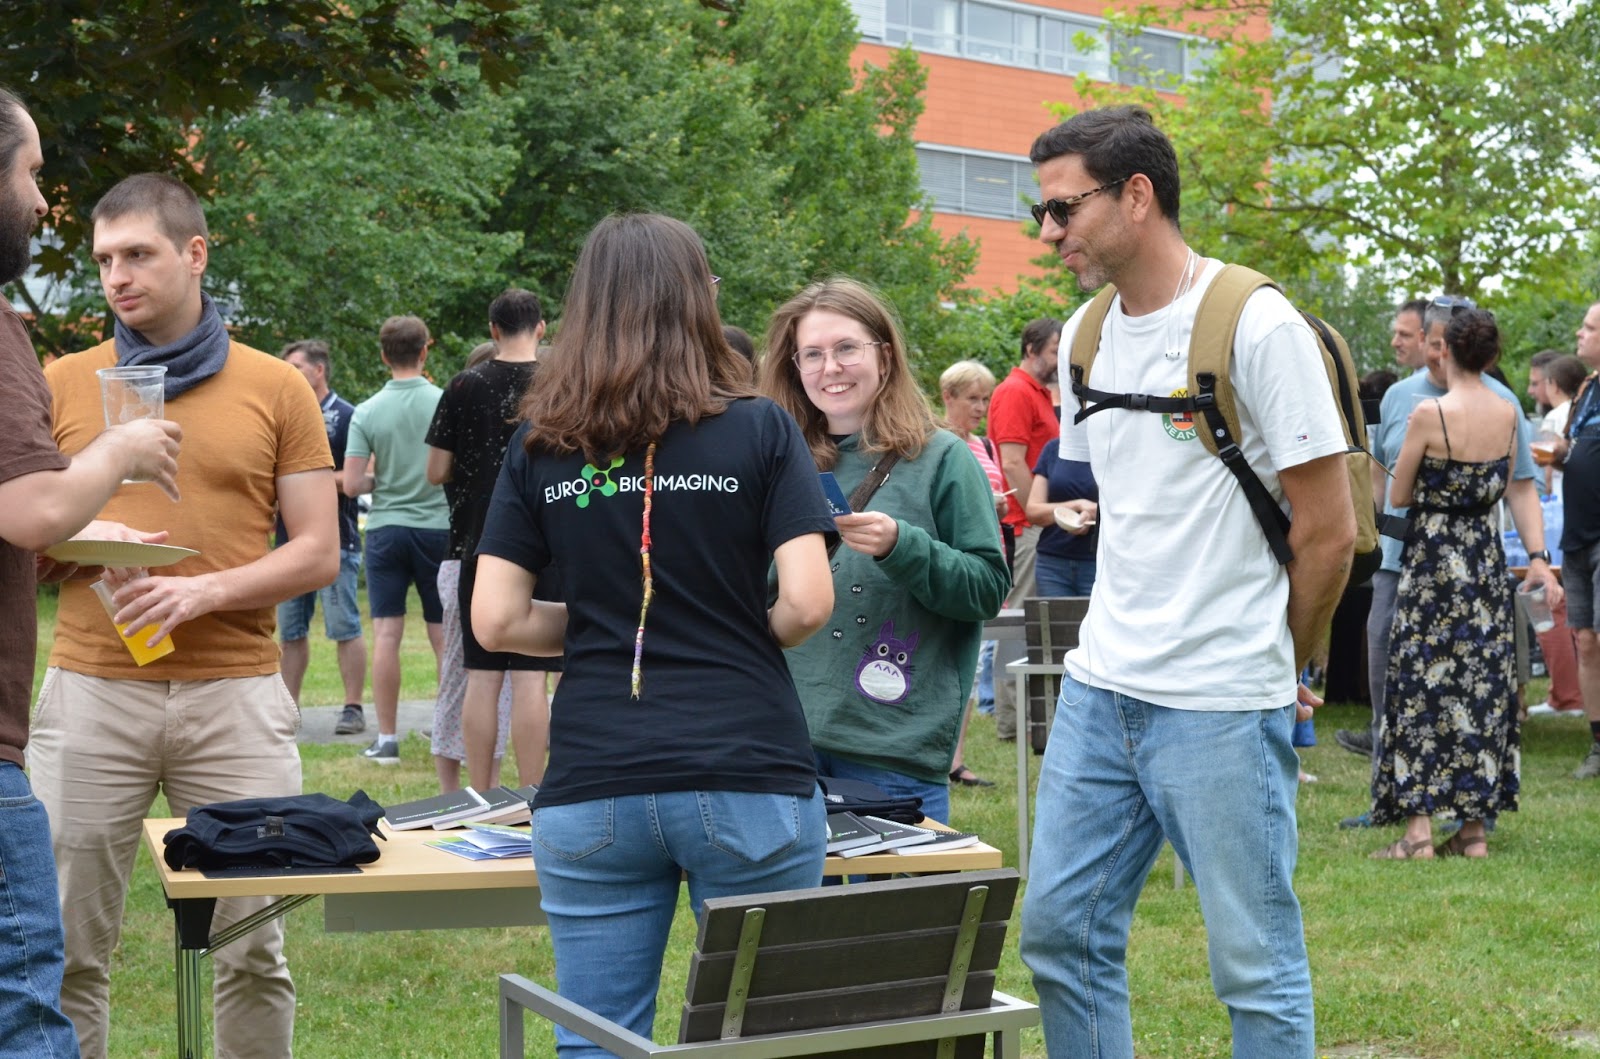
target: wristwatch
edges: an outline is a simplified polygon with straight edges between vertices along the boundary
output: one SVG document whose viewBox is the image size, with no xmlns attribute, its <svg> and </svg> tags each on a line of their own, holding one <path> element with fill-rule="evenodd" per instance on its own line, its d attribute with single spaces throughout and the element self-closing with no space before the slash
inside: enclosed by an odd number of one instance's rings
<svg viewBox="0 0 1600 1059">
<path fill-rule="evenodd" d="M 1543 560 L 1549 566 L 1552 562 L 1552 557 L 1550 551 L 1546 550 L 1541 550 L 1529 552 L 1528 555 L 1530 562 L 1535 559 Z"/>
</svg>

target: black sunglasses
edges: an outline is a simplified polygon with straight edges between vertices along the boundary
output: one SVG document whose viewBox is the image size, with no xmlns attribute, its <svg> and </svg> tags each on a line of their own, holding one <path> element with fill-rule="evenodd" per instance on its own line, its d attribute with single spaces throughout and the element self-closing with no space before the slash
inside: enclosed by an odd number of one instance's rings
<svg viewBox="0 0 1600 1059">
<path fill-rule="evenodd" d="M 1053 199 L 1031 205 L 1030 211 L 1036 223 L 1042 225 L 1047 213 L 1060 226 L 1064 228 L 1068 226 L 1075 207 L 1094 195 L 1107 190 L 1125 182 L 1129 178 L 1125 177 L 1104 184 L 1086 192 L 1064 199 Z"/>
</svg>

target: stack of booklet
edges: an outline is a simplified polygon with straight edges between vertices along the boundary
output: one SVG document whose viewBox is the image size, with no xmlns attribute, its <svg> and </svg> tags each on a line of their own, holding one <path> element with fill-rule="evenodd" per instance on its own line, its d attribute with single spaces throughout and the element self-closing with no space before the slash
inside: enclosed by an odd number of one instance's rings
<svg viewBox="0 0 1600 1059">
<path fill-rule="evenodd" d="M 532 856 L 531 831 L 506 825 L 475 823 L 466 824 L 466 831 L 463 835 L 443 837 L 426 841 L 424 845 L 472 860 L 495 860 Z"/>
<path fill-rule="evenodd" d="M 384 816 L 390 828 L 397 831 L 429 827 L 444 829 L 463 826 L 470 822 L 509 824 L 527 822 L 531 817 L 529 803 L 538 791 L 536 784 L 520 788 L 510 788 L 502 785 L 482 794 L 470 787 L 388 807 Z"/>
<path fill-rule="evenodd" d="M 943 831 L 894 822 L 873 816 L 846 812 L 836 812 L 827 815 L 828 835 L 827 852 L 845 858 L 885 852 L 908 855 L 962 847 L 977 843 L 980 837 L 975 834 Z"/>
</svg>

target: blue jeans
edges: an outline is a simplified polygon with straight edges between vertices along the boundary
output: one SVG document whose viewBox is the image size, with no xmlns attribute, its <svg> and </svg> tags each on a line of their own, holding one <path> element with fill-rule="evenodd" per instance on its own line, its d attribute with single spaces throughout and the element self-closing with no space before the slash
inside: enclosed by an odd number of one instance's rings
<svg viewBox="0 0 1600 1059">
<path fill-rule="evenodd" d="M 362 636 L 362 630 L 357 592 L 362 553 L 358 550 L 345 550 L 341 552 L 339 573 L 333 583 L 318 590 L 285 600 L 277 605 L 277 619 L 281 640 L 287 642 L 307 638 L 317 602 L 321 599 L 326 637 L 331 641 L 342 642 Z"/>
<path fill-rule="evenodd" d="M 997 641 L 988 640 L 981 643 L 975 693 L 977 712 L 991 715 L 995 712 L 994 662 L 997 645 Z"/>
<path fill-rule="evenodd" d="M 1094 559 L 1068 559 L 1041 553 L 1036 560 L 1035 575 L 1038 595 L 1044 597 L 1086 597 L 1090 595 L 1096 578 L 1097 566 Z"/>
<path fill-rule="evenodd" d="M 534 850 L 543 910 L 548 918 L 560 994 L 642 1036 L 651 1037 L 661 965 L 683 875 L 687 873 L 692 907 L 698 917 L 707 898 L 818 886 L 821 881 L 826 842 L 825 806 L 819 789 L 809 797 L 720 791 L 682 791 L 614 797 L 541 808 L 533 816 Z M 559 1027 L 556 1032 L 560 1059 L 595 1059 L 612 1054 Z"/>
<path fill-rule="evenodd" d="M 1169 709 L 1080 683 L 1065 675 L 1054 723 L 1039 781 L 1030 878 L 1023 906 L 1021 956 L 1034 974 L 1049 1054 L 1084 1059 L 1130 1059 L 1134 1056 L 1125 956 L 1134 907 L 1164 837 L 1170 841 L 1195 881 L 1206 928 L 1213 988 L 1230 1013 L 1235 1059 L 1313 1059 L 1314 1047 L 1313 999 L 1299 904 L 1291 886 L 1297 853 L 1295 800 L 1297 759 L 1290 745 L 1294 706 L 1266 711 L 1204 712 Z"/>
<path fill-rule="evenodd" d="M 45 809 L 34 795 L 24 771 L 12 762 L 0 762 L 0 1056 L 77 1057 L 80 1053 L 73 1023 L 60 1011 L 59 1000 L 64 968 L 64 935 L 48 821 Z"/>
<path fill-rule="evenodd" d="M 950 823 L 949 783 L 933 783 L 880 768 L 859 763 L 818 750 L 815 754 L 818 776 L 862 781 L 873 784 L 893 797 L 918 797 L 922 799 L 921 810 L 925 816 L 942 823 Z"/>
</svg>

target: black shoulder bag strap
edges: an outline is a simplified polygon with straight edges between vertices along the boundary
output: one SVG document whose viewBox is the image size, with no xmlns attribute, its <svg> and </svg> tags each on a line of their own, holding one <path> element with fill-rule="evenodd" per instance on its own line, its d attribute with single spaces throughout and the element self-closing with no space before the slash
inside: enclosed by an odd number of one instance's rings
<svg viewBox="0 0 1600 1059">
<path fill-rule="evenodd" d="M 848 497 L 848 502 L 853 513 L 861 512 L 875 493 L 887 478 L 892 467 L 899 459 L 899 454 L 892 450 L 883 455 Z M 827 549 L 830 560 L 843 542 L 836 538 Z"/>
</svg>

